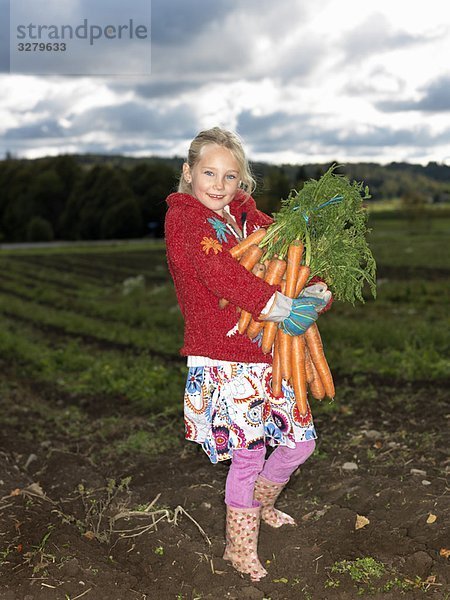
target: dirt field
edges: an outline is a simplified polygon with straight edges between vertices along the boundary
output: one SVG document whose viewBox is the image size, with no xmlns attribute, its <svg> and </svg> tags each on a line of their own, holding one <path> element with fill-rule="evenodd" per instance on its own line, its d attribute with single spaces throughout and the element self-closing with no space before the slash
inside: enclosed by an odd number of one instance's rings
<svg viewBox="0 0 450 600">
<path fill-rule="evenodd" d="M 448 483 L 448 337 L 444 324 L 449 318 L 445 292 L 449 290 L 450 270 L 446 248 L 450 221 L 439 218 L 420 228 L 397 219 L 375 222 L 372 236 L 378 267 L 378 299 L 356 307 L 338 302 L 319 325 L 337 387 L 336 402 L 312 403 L 319 439 L 315 455 L 293 476 L 278 505 L 296 518 L 298 526 L 274 530 L 262 524 L 259 553 L 270 574 L 254 585 L 223 560 L 225 511 L 223 500 L 228 464 L 212 465 L 199 447 L 184 441 L 181 409 L 186 367 L 180 355 L 182 321 L 166 265 L 163 242 L 144 244 L 138 248 L 63 248 L 0 253 L 0 600 L 299 600 L 352 600 L 359 597 L 450 600 L 450 552 Z"/>
<path fill-rule="evenodd" d="M 223 493 L 228 464 L 213 466 L 195 444 L 182 441 L 181 415 L 175 420 L 162 417 L 157 427 L 178 438 L 176 445 L 156 458 L 106 452 L 116 434 L 117 416 L 135 430 L 147 427 L 145 417 L 137 417 L 124 400 L 66 398 L 50 386 L 15 381 L 13 373 L 8 373 L 8 384 L 1 387 L 2 428 L 0 432 L 0 501 L 2 554 L 0 558 L 1 600 L 70 600 L 221 599 L 350 599 L 362 596 L 377 598 L 450 598 L 449 573 L 445 549 L 449 549 L 449 507 L 445 476 L 449 470 L 446 403 L 447 386 L 427 383 L 369 379 L 361 375 L 336 382 L 346 400 L 338 406 L 323 407 L 315 421 L 320 438 L 316 454 L 293 476 L 278 505 L 296 518 L 299 526 L 274 530 L 262 524 L 259 554 L 270 575 L 256 585 L 235 572 L 221 557 L 224 546 L 224 516 Z M 368 524 L 356 531 L 357 514 L 368 518 Z M 79 434 L 85 422 L 85 435 Z"/>
</svg>

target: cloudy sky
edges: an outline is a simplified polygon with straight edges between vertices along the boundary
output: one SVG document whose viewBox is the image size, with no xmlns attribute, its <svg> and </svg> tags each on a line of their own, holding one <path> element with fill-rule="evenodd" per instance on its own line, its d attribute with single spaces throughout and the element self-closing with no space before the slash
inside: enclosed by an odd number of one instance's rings
<svg viewBox="0 0 450 600">
<path fill-rule="evenodd" d="M 186 154 L 189 141 L 200 130 L 217 124 L 240 132 L 251 159 L 275 162 L 373 161 L 383 163 L 395 160 L 426 164 L 429 160 L 450 164 L 450 8 L 447 0 L 406 1 L 394 0 L 165 0 L 152 0 L 151 73 L 147 75 L 81 76 L 35 76 L 9 73 L 9 0 L 0 0 L 0 157 L 8 151 L 21 158 L 66 153 L 119 153 L 137 156 Z M 83 16 L 83 0 L 65 0 L 60 3 L 74 22 Z M 132 67 L 139 61 L 139 49 L 131 44 L 120 46 L 120 58 Z M 95 52 L 86 57 L 86 72 L 95 66 Z M 114 1 L 96 0 L 96 8 L 113 7 Z"/>
</svg>

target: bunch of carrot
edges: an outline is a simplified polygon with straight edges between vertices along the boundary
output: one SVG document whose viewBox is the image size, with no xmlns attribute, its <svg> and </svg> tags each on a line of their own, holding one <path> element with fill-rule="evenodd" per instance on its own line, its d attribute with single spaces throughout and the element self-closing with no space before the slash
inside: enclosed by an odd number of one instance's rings
<svg viewBox="0 0 450 600">
<path fill-rule="evenodd" d="M 273 352 L 272 390 L 275 397 L 282 396 L 282 378 L 292 384 L 298 409 L 301 415 L 305 415 L 308 409 L 307 402 L 307 386 L 315 399 L 322 399 L 327 396 L 333 399 L 335 392 L 332 376 L 324 352 L 317 324 L 310 326 L 304 335 L 291 336 L 283 332 L 275 321 L 255 321 L 247 311 L 241 311 L 238 326 L 239 333 L 246 334 L 252 340 L 262 331 L 262 349 L 264 353 Z M 258 246 L 266 234 L 266 229 L 258 229 L 230 251 L 233 257 L 240 261 L 241 265 L 271 285 L 281 285 L 282 293 L 291 298 L 297 298 L 310 278 L 310 267 L 301 264 L 304 247 L 300 240 L 296 240 L 290 244 L 287 254 L 287 261 L 275 256 L 264 264 L 259 263 L 264 251 Z M 219 303 L 223 308 L 228 302 L 222 298 Z"/>
</svg>

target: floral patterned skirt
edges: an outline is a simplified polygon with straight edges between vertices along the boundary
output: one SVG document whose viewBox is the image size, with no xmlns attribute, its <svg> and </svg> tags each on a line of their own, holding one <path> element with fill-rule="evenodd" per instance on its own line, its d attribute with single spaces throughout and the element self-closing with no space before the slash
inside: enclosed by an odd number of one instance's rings
<svg viewBox="0 0 450 600">
<path fill-rule="evenodd" d="M 307 415 L 301 415 L 297 408 L 292 387 L 283 380 L 282 390 L 284 395 L 279 398 L 274 397 L 271 390 L 272 370 L 271 366 L 263 363 L 224 363 L 223 366 L 189 367 L 184 399 L 185 430 L 187 439 L 201 444 L 213 464 L 231 458 L 234 449 L 259 449 L 266 445 L 296 447 L 294 443 L 317 438 L 309 406 Z"/>
</svg>

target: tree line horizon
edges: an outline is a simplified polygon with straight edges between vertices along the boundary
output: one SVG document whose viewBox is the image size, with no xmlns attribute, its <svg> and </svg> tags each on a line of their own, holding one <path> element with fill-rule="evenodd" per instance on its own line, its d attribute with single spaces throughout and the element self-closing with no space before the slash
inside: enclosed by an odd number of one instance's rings
<svg viewBox="0 0 450 600">
<path fill-rule="evenodd" d="M 23 242 L 28 241 L 126 239 L 153 237 L 163 237 L 167 195 L 176 189 L 183 159 L 179 157 L 167 158 L 155 157 L 143 158 L 103 155 L 63 155 L 33 159 L 14 158 L 7 152 L 5 159 L 0 161 L 0 242 Z M 257 162 L 250 163 L 258 185 L 254 196 L 260 209 L 268 214 L 278 211 L 282 199 L 287 197 L 291 189 L 300 189 L 305 181 L 318 178 L 334 163 L 340 166 L 336 171 L 369 186 L 373 201 L 400 199 L 403 207 L 414 211 L 431 204 L 450 203 L 450 166 L 433 162 L 425 166 L 409 163 L 348 163 L 343 166 L 339 160 L 326 163 L 296 164 L 279 165 Z"/>
</svg>

